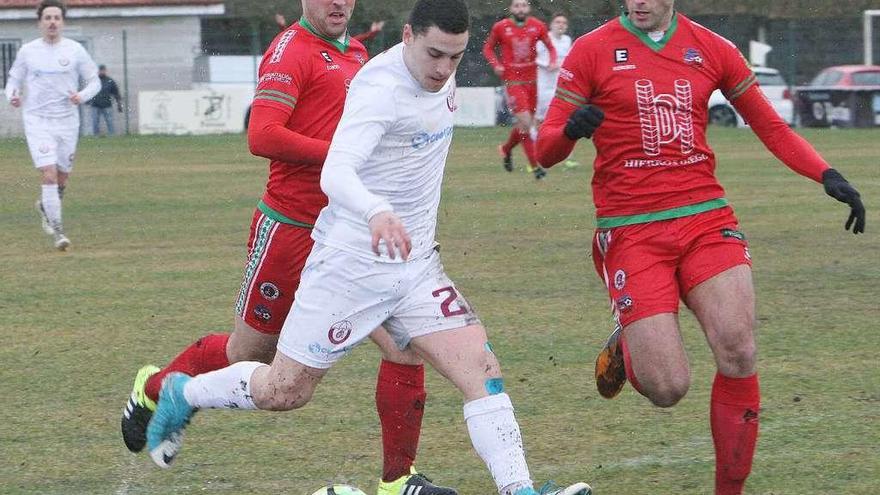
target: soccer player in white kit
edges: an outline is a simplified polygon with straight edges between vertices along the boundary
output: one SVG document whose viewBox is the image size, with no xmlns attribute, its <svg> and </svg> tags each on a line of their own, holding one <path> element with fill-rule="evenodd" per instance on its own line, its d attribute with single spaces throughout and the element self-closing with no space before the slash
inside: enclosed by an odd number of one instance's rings
<svg viewBox="0 0 880 495">
<path fill-rule="evenodd" d="M 55 248 L 66 250 L 71 243 L 63 231 L 61 200 L 74 162 L 79 132 L 79 114 L 77 106 L 91 99 L 101 89 L 97 66 L 80 44 L 61 35 L 64 26 L 66 7 L 59 0 L 43 0 L 37 10 L 38 24 L 42 37 L 25 44 L 21 47 L 11 68 L 5 92 L 8 101 L 15 107 L 21 107 L 27 143 L 35 166 L 41 173 L 42 193 L 35 206 L 41 216 L 44 231 L 53 237 Z M 85 81 L 85 86 L 80 90 L 80 80 Z"/>
<path fill-rule="evenodd" d="M 557 65 L 551 66 L 549 52 L 544 44 L 538 44 L 536 61 L 538 69 L 537 74 L 537 104 L 535 116 L 538 128 L 543 121 L 556 91 L 557 81 L 563 61 L 571 49 L 572 39 L 567 33 L 569 25 L 568 19 L 563 13 L 555 13 L 549 25 L 549 37 L 556 51 L 557 57 Z M 563 162 L 566 168 L 578 167 L 579 163 L 570 156 Z"/>
<path fill-rule="evenodd" d="M 461 391 L 464 397 L 464 415 L 473 446 L 486 463 L 501 495 L 589 495 L 592 489 L 582 482 L 564 488 L 548 485 L 536 492 L 524 456 L 521 436 L 510 399 L 504 390 L 500 367 L 477 315 L 444 272 L 435 238 L 443 172 L 453 133 L 453 115 L 456 109 L 454 75 L 468 42 L 469 14 L 463 0 L 418 0 L 404 29 L 402 42 L 367 63 L 354 78 L 321 175 L 321 185 L 330 202 L 320 213 L 312 234 L 316 243 L 305 265 L 292 309 L 285 321 L 272 365 L 246 361 L 192 378 L 180 373 L 169 374 L 163 382 L 157 407 L 147 428 L 147 444 L 154 462 L 166 468 L 180 450 L 183 429 L 198 408 L 290 410 L 305 406 L 328 369 L 380 325 L 384 326 L 401 349 L 410 346 Z"/>
</svg>

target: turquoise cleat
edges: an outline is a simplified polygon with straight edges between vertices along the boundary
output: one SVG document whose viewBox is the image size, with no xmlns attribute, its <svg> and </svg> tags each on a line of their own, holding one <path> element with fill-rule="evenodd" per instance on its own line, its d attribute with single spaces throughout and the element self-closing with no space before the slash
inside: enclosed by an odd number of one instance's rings
<svg viewBox="0 0 880 495">
<path fill-rule="evenodd" d="M 182 373 L 175 372 L 167 375 L 163 380 L 156 409 L 147 427 L 146 435 L 147 439 L 147 447 L 153 460 L 159 467 L 168 468 L 179 452 L 182 445 L 184 429 L 189 423 L 196 410 L 185 399 L 183 390 L 185 385 L 192 378 Z"/>
</svg>

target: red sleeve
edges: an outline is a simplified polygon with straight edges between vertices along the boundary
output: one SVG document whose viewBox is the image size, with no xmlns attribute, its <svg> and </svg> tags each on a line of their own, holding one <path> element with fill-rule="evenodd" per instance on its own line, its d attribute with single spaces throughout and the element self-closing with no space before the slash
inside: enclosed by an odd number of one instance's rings
<svg viewBox="0 0 880 495">
<path fill-rule="evenodd" d="M 722 91 L 728 99 L 768 149 L 787 166 L 797 173 L 821 183 L 823 172 L 830 167 L 809 143 L 791 129 L 777 113 L 761 91 L 756 78 L 748 63 L 736 47 L 725 39 L 719 37 L 720 49 L 723 55 L 722 60 L 724 70 L 720 83 Z"/>
<path fill-rule="evenodd" d="M 778 159 L 795 172 L 820 183 L 822 182 L 822 173 L 831 167 L 808 142 L 790 128 L 774 109 L 758 86 L 754 85 L 738 98 L 732 101 L 733 105 L 763 143 Z"/>
<path fill-rule="evenodd" d="M 302 49 L 297 50 L 295 31 L 290 29 L 277 36 L 264 56 L 259 71 L 260 78 L 255 92 L 248 129 L 248 140 L 250 151 L 255 155 L 285 162 L 323 165 L 329 146 L 329 142 L 307 137 L 286 128 L 286 124 L 293 116 L 300 90 L 307 83 L 310 70 L 308 57 L 302 56 Z"/>
<path fill-rule="evenodd" d="M 286 111 L 268 106 L 261 106 L 253 105 L 248 128 L 248 143 L 251 154 L 283 162 L 314 165 L 323 165 L 329 149 L 330 142 L 305 136 L 286 128 L 286 124 L 290 116 Z"/>
<path fill-rule="evenodd" d="M 378 30 L 375 31 L 372 30 L 352 36 L 355 39 L 363 43 L 363 42 L 368 41 L 376 37 L 379 32 Z"/>
<path fill-rule="evenodd" d="M 495 48 L 500 40 L 496 34 L 496 23 L 492 28 L 483 46 L 483 54 L 492 68 L 500 66 L 495 52 Z"/>
<path fill-rule="evenodd" d="M 587 65 L 588 59 L 584 42 L 580 38 L 573 46 L 560 71 L 556 93 L 550 105 L 545 119 L 539 130 L 537 145 L 537 161 L 544 167 L 550 167 L 562 161 L 570 155 L 576 143 L 564 135 L 564 129 L 569 116 L 577 109 L 587 104 L 591 95 L 590 86 L 590 79 L 586 76 L 592 72 Z"/>
</svg>

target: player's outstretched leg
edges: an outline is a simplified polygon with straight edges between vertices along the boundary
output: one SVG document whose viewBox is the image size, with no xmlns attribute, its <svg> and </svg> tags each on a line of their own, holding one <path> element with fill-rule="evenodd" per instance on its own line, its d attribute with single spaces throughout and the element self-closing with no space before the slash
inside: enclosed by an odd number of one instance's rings
<svg viewBox="0 0 880 495">
<path fill-rule="evenodd" d="M 174 372 L 168 375 L 163 381 L 156 409 L 147 427 L 147 447 L 153 460 L 159 467 L 168 468 L 182 447 L 183 433 L 196 409 L 189 404 L 184 395 L 184 385 L 193 378 L 181 373 Z"/>
<path fill-rule="evenodd" d="M 146 443 L 146 428 L 156 408 L 156 403 L 147 396 L 145 389 L 148 378 L 159 371 L 159 367 L 148 365 L 141 368 L 137 373 L 132 392 L 123 411 L 121 422 L 121 431 L 124 442 L 129 451 L 136 453 L 142 451 Z"/>
<path fill-rule="evenodd" d="M 580 482 L 564 487 L 560 487 L 551 481 L 549 481 L 543 485 L 538 493 L 540 495 L 592 495 L 592 488 L 586 483 Z"/>
<path fill-rule="evenodd" d="M 453 489 L 434 485 L 429 478 L 419 473 L 413 468 L 411 468 L 411 474 L 404 476 L 393 482 L 384 482 L 380 480 L 377 491 L 377 495 L 398 495 L 402 494 L 435 495 L 458 495 L 457 491 Z"/>
<path fill-rule="evenodd" d="M 595 370 L 596 385 L 601 396 L 608 399 L 614 398 L 622 389 L 625 384 L 627 379 L 623 346 L 622 341 L 622 326 L 616 325 L 615 329 L 611 334 L 596 359 Z"/>
</svg>

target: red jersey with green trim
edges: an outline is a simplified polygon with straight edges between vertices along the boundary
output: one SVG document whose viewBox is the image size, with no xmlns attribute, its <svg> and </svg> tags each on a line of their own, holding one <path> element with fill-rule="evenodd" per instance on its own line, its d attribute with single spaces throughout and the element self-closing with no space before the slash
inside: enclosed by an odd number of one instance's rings
<svg viewBox="0 0 880 495">
<path fill-rule="evenodd" d="M 259 70 L 259 80 L 253 103 L 254 107 L 267 106 L 289 112 L 287 128 L 304 136 L 327 141 L 331 140 L 342 114 L 348 86 L 356 73 L 368 60 L 367 51 L 359 41 L 346 37 L 344 42 L 325 38 L 316 33 L 306 20 L 302 19 L 277 35 L 264 55 Z M 328 202 L 320 187 L 321 166 L 285 162 L 273 160 L 270 165 L 270 172 L 263 202 L 274 210 L 291 219 L 313 225 L 319 212 Z"/>
<path fill-rule="evenodd" d="M 501 78 L 506 82 L 536 81 L 537 77 L 537 42 L 543 42 L 552 53 L 551 59 L 555 60 L 555 50 L 549 37 L 546 25 L 535 17 L 527 17 L 523 23 L 518 23 L 512 18 L 506 18 L 494 24 L 484 44 L 483 54 L 492 67 L 500 65 L 505 69 Z M 495 52 L 496 45 L 501 45 L 501 56 L 499 60 Z"/>
<path fill-rule="evenodd" d="M 715 157 L 706 140 L 709 96 L 718 87 L 733 102 L 756 83 L 755 75 L 734 44 L 676 12 L 669 30 L 657 43 L 623 17 L 616 19 L 579 38 L 566 58 L 558 80 L 558 89 L 545 123 L 547 127 L 562 126 L 572 111 L 588 102 L 604 110 L 605 120 L 591 137 L 597 150 L 592 186 L 598 217 L 636 215 L 692 205 L 724 197 L 724 191 L 715 176 Z"/>
</svg>

